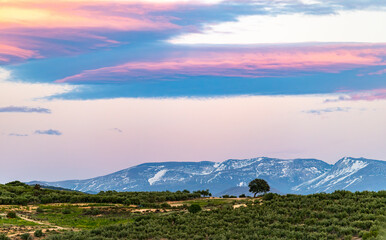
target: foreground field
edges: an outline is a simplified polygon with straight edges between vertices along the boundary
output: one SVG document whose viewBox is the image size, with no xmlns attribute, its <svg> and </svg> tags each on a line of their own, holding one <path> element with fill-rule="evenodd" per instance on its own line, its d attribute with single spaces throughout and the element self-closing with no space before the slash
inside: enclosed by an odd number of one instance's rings
<svg viewBox="0 0 386 240">
<path fill-rule="evenodd" d="M 112 225 L 133 223 L 140 218 L 150 216 L 157 215 L 161 216 L 176 213 L 188 212 L 187 207 L 193 204 L 202 206 L 203 210 L 209 211 L 223 207 L 238 207 L 245 206 L 248 202 L 252 203 L 254 199 L 236 199 L 200 198 L 200 199 L 180 201 L 170 201 L 159 204 L 157 208 L 146 207 L 139 205 L 109 204 L 109 203 L 98 204 L 92 203 L 76 203 L 72 204 L 68 203 L 63 204 L 59 203 L 32 205 L 21 206 L 15 205 L 6 205 L 0 206 L 0 233 L 4 234 L 3 239 L 0 234 L 0 240 L 6 239 L 5 235 L 12 239 L 19 239 L 24 235 L 28 233 L 32 237 L 37 230 L 41 230 L 43 234 L 42 238 L 47 238 L 58 233 L 65 232 L 78 232 L 84 230 L 90 230 Z M 16 212 L 16 218 L 9 218 L 5 216 L 10 212 Z M 89 237 L 82 237 L 83 240 Z"/>
<path fill-rule="evenodd" d="M 353 193 L 345 191 L 339 191 L 331 194 L 317 194 L 305 196 L 268 194 L 261 198 L 229 199 L 205 198 L 191 200 L 163 202 L 163 208 L 151 208 L 131 205 L 115 204 L 47 204 L 23 206 L 5 206 L 1 207 L 3 214 L 8 211 L 16 211 L 19 217 L 13 220 L 4 218 L 0 222 L 0 230 L 13 239 L 19 239 L 23 233 L 29 233 L 32 237 L 35 230 L 41 229 L 43 233 L 41 238 L 54 240 L 87 239 L 386 239 L 384 229 L 386 222 L 386 192 L 361 192 Z M 202 211 L 195 213 L 191 213 L 185 209 L 191 204 L 202 206 Z"/>
<path fill-rule="evenodd" d="M 108 192 L 95 195 L 64 191 L 41 189 L 37 186 L 33 187 L 13 182 L 11 185 L 0 185 L 0 200 L 5 201 L 23 201 L 28 203 L 21 205 L 0 205 L 0 240 L 11 239 L 47 239 L 51 240 L 118 239 L 386 239 L 386 191 L 374 192 L 357 192 L 339 191 L 329 194 L 324 193 L 309 195 L 279 195 L 270 193 L 258 198 L 222 198 L 202 197 L 210 194 L 205 191 L 193 193 L 186 191 L 173 193 L 169 192 L 127 193 Z M 61 203 L 59 199 L 65 199 L 65 203 Z M 89 202 L 78 202 L 83 199 Z"/>
</svg>

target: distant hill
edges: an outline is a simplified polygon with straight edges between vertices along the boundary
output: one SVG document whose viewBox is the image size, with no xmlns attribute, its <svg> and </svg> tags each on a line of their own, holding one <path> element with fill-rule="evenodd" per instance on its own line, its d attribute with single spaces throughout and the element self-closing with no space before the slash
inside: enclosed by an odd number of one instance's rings
<svg viewBox="0 0 386 240">
<path fill-rule="evenodd" d="M 78 192 L 80 191 L 65 188 L 52 186 L 42 185 L 41 184 L 41 188 L 46 189 L 54 190 L 65 191 L 73 191 Z M 33 186 L 40 183 L 36 182 L 32 181 L 33 182 L 29 182 L 28 185 Z"/>
<path fill-rule="evenodd" d="M 250 181 L 256 178 L 266 179 L 272 188 L 281 193 L 288 193 L 305 194 L 317 192 L 331 192 L 338 189 L 343 189 L 352 191 L 363 190 L 386 190 L 386 162 L 361 158 L 344 158 L 332 165 L 318 159 L 298 159 L 286 160 L 273 158 L 261 157 L 241 160 L 232 159 L 221 162 L 175 162 L 147 163 L 131 167 L 108 175 L 84 180 L 72 180 L 53 182 L 34 181 L 28 184 L 38 184 L 64 188 L 85 192 L 93 193 L 110 190 L 123 191 L 159 191 L 168 190 L 173 191 L 186 189 L 190 190 L 209 189 L 213 194 L 218 196 L 230 189 L 235 188 L 235 194 L 241 190 L 234 187 L 242 187 L 243 191 Z"/>
</svg>

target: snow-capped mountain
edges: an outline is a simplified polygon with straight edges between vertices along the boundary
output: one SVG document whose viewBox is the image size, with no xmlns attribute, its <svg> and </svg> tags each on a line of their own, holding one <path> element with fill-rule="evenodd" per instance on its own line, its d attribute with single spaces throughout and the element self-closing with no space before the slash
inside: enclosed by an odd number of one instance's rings
<svg viewBox="0 0 386 240">
<path fill-rule="evenodd" d="M 367 190 L 371 191 L 384 190 L 386 189 L 386 161 L 380 161 L 361 158 L 353 158 L 345 157 L 335 163 L 331 170 L 311 180 L 305 182 L 291 189 L 296 192 L 306 193 L 323 192 L 331 192 L 337 190 L 341 190 L 358 191 Z"/>
<path fill-rule="evenodd" d="M 220 163 L 212 162 L 175 162 L 147 163 L 132 167 L 104 176 L 83 180 L 72 180 L 56 182 L 45 182 L 35 181 L 28 184 L 40 184 L 66 188 L 86 192 L 95 192 L 111 190 L 122 191 L 157 191 L 168 190 L 173 191 L 186 189 L 190 190 L 209 189 L 212 193 L 217 194 L 233 187 L 246 187 L 250 181 L 256 178 L 261 178 L 267 180 L 271 187 L 280 193 L 308 193 L 324 191 L 332 191 L 336 189 L 359 190 L 378 190 L 385 189 L 386 162 L 366 159 L 343 158 L 334 165 L 329 164 L 317 159 L 297 159 L 287 160 L 262 157 L 242 160 L 231 159 Z M 381 184 L 377 183 L 377 179 L 384 182 Z"/>
</svg>

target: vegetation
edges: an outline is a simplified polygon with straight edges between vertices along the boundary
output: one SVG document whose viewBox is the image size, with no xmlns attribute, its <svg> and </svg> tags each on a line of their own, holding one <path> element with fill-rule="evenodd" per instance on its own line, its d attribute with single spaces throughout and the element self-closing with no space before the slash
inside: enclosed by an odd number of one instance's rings
<svg viewBox="0 0 386 240">
<path fill-rule="evenodd" d="M 198 204 L 193 204 L 188 207 L 188 211 L 191 213 L 196 213 L 202 210 L 200 205 Z"/>
<path fill-rule="evenodd" d="M 255 179 L 251 181 L 248 186 L 249 186 L 249 191 L 252 193 L 254 193 L 254 196 L 255 198 L 258 193 L 265 193 L 270 191 L 270 187 L 266 181 L 262 179 Z"/>
<path fill-rule="evenodd" d="M 34 233 L 34 236 L 37 237 L 42 237 L 43 235 L 43 234 L 42 230 L 38 229 L 40 230 L 36 230 Z"/>
<path fill-rule="evenodd" d="M 23 234 L 19 237 L 23 240 L 32 240 L 33 238 L 29 233 L 25 233 Z"/>
<path fill-rule="evenodd" d="M 103 192 L 94 195 L 71 191 L 46 189 L 40 185 L 29 186 L 19 182 L 14 182 L 0 186 L 0 199 L 10 199 L 14 205 L 0 205 L 0 240 L 7 240 L 12 236 L 18 236 L 22 239 L 42 238 L 50 240 L 95 239 L 101 240 L 124 239 L 346 239 L 386 239 L 386 191 L 372 192 L 361 192 L 337 191 L 331 194 L 321 193 L 303 196 L 290 194 L 282 195 L 267 193 L 257 198 L 238 198 L 229 195 L 224 198 L 201 198 L 210 195 L 208 190 L 191 193 L 187 190 L 175 192 L 117 192 L 113 191 Z M 257 184 L 254 193 L 266 192 L 267 187 Z M 15 213 L 14 218 L 8 218 L 9 213 Z M 20 205 L 20 198 L 28 199 Z"/>
<path fill-rule="evenodd" d="M 222 207 L 208 211 L 202 211 L 195 214 L 191 214 L 181 211 L 164 214 L 160 213 L 151 213 L 135 217 L 133 221 L 126 224 L 118 224 L 97 228 L 93 230 L 76 232 L 69 232 L 62 234 L 49 236 L 48 239 L 55 240 L 80 239 L 216 239 L 350 239 L 354 238 L 375 239 L 380 237 L 380 233 L 386 222 L 386 191 L 374 192 L 359 192 L 353 193 L 346 191 L 337 191 L 331 194 L 322 193 L 304 196 L 290 194 L 282 196 L 275 194 L 271 194 L 270 200 L 257 199 L 254 204 L 234 209 L 230 207 Z"/>
<path fill-rule="evenodd" d="M 9 240 L 9 238 L 4 234 L 0 234 L 0 240 Z"/>
<path fill-rule="evenodd" d="M 7 218 L 16 218 L 17 216 L 15 212 L 13 211 L 7 213 Z"/>
<path fill-rule="evenodd" d="M 177 201 L 200 198 L 202 196 L 211 196 L 210 192 L 207 190 L 196 191 L 191 194 L 188 190 L 173 192 L 168 191 L 160 192 L 130 192 L 102 191 L 97 194 L 88 194 L 80 192 L 48 189 L 44 189 L 39 185 L 31 186 L 18 181 L 14 181 L 4 185 L 0 184 L 0 205 L 19 205 L 36 204 L 59 203 L 117 203 L 129 205 L 139 205 L 151 207 L 157 207 L 157 203 L 168 201 Z"/>
</svg>

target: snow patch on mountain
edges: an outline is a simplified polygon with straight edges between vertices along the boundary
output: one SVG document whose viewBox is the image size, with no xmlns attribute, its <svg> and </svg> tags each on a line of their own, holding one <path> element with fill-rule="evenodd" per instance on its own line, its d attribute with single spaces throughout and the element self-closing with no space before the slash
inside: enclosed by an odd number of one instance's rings
<svg viewBox="0 0 386 240">
<path fill-rule="evenodd" d="M 161 170 L 155 174 L 152 178 L 148 179 L 149 184 L 152 185 L 157 182 L 160 181 L 165 174 L 168 170 L 164 169 L 162 170 Z"/>
<path fill-rule="evenodd" d="M 368 163 L 361 161 L 356 161 L 351 164 L 351 165 L 338 170 L 333 172 L 325 178 L 315 185 L 315 187 L 317 187 L 329 181 L 331 181 L 332 182 L 328 185 L 332 185 L 335 184 L 341 181 L 360 170 L 368 165 Z M 346 160 L 345 160 L 341 162 L 346 165 L 350 164 L 350 161 Z"/>
<path fill-rule="evenodd" d="M 241 182 L 236 186 L 240 187 L 244 187 L 247 186 L 247 183 L 245 182 Z"/>
<path fill-rule="evenodd" d="M 369 180 L 372 183 L 378 179 L 382 181 L 381 179 L 385 179 L 385 170 L 386 162 L 361 158 L 356 158 L 344 157 L 335 164 L 331 170 L 317 177 L 292 188 L 293 191 L 304 192 L 331 192 L 338 189 L 347 189 L 351 190 L 360 189 L 383 189 L 382 184 L 378 186 L 373 184 L 371 186 Z"/>
</svg>

